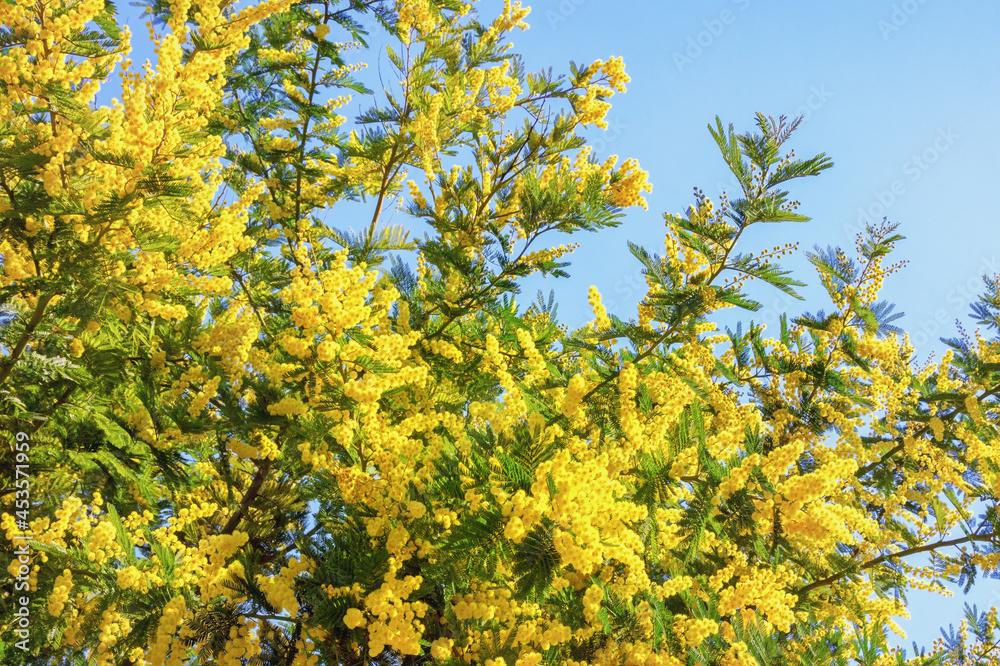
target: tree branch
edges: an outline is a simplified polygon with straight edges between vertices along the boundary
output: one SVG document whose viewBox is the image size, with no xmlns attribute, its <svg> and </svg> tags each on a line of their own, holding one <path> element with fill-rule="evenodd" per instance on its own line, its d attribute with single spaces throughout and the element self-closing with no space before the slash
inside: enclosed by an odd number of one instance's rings
<svg viewBox="0 0 1000 666">
<path fill-rule="evenodd" d="M 231 534 L 239 525 L 248 512 L 252 504 L 259 495 L 267 476 L 274 464 L 274 460 L 269 459 L 260 464 L 256 473 L 245 493 L 238 508 L 223 527 L 220 534 Z M 281 431 L 275 438 L 275 442 L 280 452 L 281 444 Z"/>
<path fill-rule="evenodd" d="M 0 385 L 4 384 L 12 371 L 14 366 L 19 358 L 22 354 L 32 334 L 40 323 L 43 317 L 45 309 L 55 294 L 53 293 L 39 297 L 34 311 L 23 333 L 3 365 L 0 369 Z"/>
<path fill-rule="evenodd" d="M 257 472 L 242 499 L 238 508 L 230 518 L 222 529 L 220 534 L 231 534 L 239 525 L 243 517 L 245 516 L 253 502 L 258 496 L 273 462 L 269 460 L 259 466 Z"/>
<path fill-rule="evenodd" d="M 893 558 L 900 558 L 924 552 L 934 551 L 941 548 L 959 545 L 966 543 L 988 541 L 995 539 L 994 535 L 984 535 L 972 534 L 964 537 L 919 546 L 893 553 L 882 555 L 860 566 L 857 571 L 863 571 L 874 567 Z M 800 597 L 811 591 L 834 583 L 848 575 L 854 569 L 847 569 L 799 588 L 795 593 Z"/>
</svg>

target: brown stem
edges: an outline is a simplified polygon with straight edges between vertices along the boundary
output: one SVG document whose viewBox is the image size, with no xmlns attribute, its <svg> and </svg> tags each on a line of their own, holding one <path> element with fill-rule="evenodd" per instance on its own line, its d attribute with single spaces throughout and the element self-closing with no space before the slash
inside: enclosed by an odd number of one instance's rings
<svg viewBox="0 0 1000 666">
<path fill-rule="evenodd" d="M 899 558 L 965 543 L 987 541 L 994 539 L 994 535 L 983 535 L 974 534 L 963 537 L 919 546 L 893 553 L 882 555 L 860 566 L 859 571 L 867 570 L 893 558 Z M 845 570 L 840 572 L 806 585 L 798 589 L 795 593 L 800 597 L 812 590 L 832 584 L 848 575 L 851 570 Z"/>
<path fill-rule="evenodd" d="M 392 148 L 391 153 L 383 171 L 383 177 L 371 222 L 369 226 L 368 235 L 366 242 L 366 252 L 370 250 L 375 231 L 382 209 L 389 184 L 393 176 L 398 147 L 395 143 Z"/>
<path fill-rule="evenodd" d="M 32 434 L 36 433 L 57 410 L 60 407 L 67 402 L 73 393 L 78 387 L 75 382 L 70 384 L 70 385 L 52 406 L 48 411 L 48 413 L 45 418 L 39 420 L 32 430 Z"/>
<path fill-rule="evenodd" d="M 269 460 L 259 466 L 257 472 L 242 499 L 238 508 L 230 518 L 222 529 L 221 534 L 231 534 L 239 525 L 241 521 L 248 511 L 250 507 L 259 494 L 265 480 L 271 468 L 273 461 Z"/>
<path fill-rule="evenodd" d="M 303 173 L 305 161 L 305 154 L 309 136 L 308 130 L 310 118 L 307 114 L 303 122 L 302 131 L 302 136 L 299 147 L 299 158 L 296 166 L 295 205 L 295 219 L 296 225 L 301 217 L 301 200 Z M 316 94 L 317 79 L 322 59 L 317 46 L 317 52 L 313 64 L 309 84 L 309 93 L 307 102 L 311 107 Z M 329 19 L 329 4 L 324 2 L 324 12 L 323 23 Z"/>
<path fill-rule="evenodd" d="M 260 464 L 256 473 L 245 493 L 236 512 L 232 515 L 222 529 L 222 534 L 231 534 L 238 526 L 259 494 L 264 482 L 274 463 L 274 459 L 269 459 Z M 280 451 L 282 443 L 281 439 L 284 429 L 283 426 L 275 438 L 275 443 Z"/>
<path fill-rule="evenodd" d="M 55 294 L 42 295 L 37 302 L 33 314 L 26 327 L 24 332 L 14 347 L 6 361 L 0 369 L 0 386 L 6 381 L 12 371 L 14 366 L 24 350 L 32 334 L 40 323 L 43 317 L 45 309 Z"/>
<path fill-rule="evenodd" d="M 230 261 L 231 273 L 243 290 L 261 326 L 261 330 L 266 333 L 268 332 L 268 328 L 260 312 L 259 306 L 255 302 L 248 287 L 244 281 L 237 268 Z"/>
<path fill-rule="evenodd" d="M 12 208 L 17 208 L 17 203 L 15 198 L 15 194 L 11 187 L 4 176 L 2 172 L 0 172 L 0 186 L 4 191 L 7 195 L 10 202 Z"/>
</svg>

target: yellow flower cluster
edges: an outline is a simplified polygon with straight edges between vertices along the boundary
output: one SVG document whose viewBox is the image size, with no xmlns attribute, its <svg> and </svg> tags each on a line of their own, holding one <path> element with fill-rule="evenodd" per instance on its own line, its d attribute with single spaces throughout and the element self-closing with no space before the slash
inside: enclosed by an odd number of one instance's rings
<svg viewBox="0 0 1000 666">
<path fill-rule="evenodd" d="M 530 7 L 522 7 L 521 1 L 515 0 L 504 0 L 504 4 L 501 13 L 494 21 L 488 33 L 494 35 L 512 30 L 516 27 L 522 30 L 526 30 L 530 27 L 524 20 L 529 14 L 531 10 Z"/>
<path fill-rule="evenodd" d="M 567 254 L 572 252 L 580 246 L 577 242 L 569 245 L 563 245 L 556 247 L 531 252 L 527 254 L 520 259 L 520 263 L 537 270 L 540 265 L 547 262 L 557 260 Z"/>
<path fill-rule="evenodd" d="M 144 593 L 148 591 L 149 587 L 149 581 L 144 572 L 134 566 L 128 566 L 117 571 L 117 584 L 121 589 L 128 590 L 135 590 Z"/>
<path fill-rule="evenodd" d="M 720 627 L 718 621 L 705 618 L 681 617 L 674 621 L 674 631 L 683 638 L 687 647 L 691 648 L 699 646 L 705 639 L 717 633 Z"/>
<path fill-rule="evenodd" d="M 939 442 L 943 441 L 945 429 L 943 421 L 938 417 L 932 417 L 929 422 L 934 435 L 934 439 Z"/>
<path fill-rule="evenodd" d="M 400 565 L 396 558 L 391 558 L 388 572 L 381 587 L 366 596 L 364 602 L 368 614 L 377 622 L 368 622 L 368 646 L 371 654 L 379 654 L 386 646 L 404 655 L 416 655 L 421 653 L 420 640 L 424 630 L 424 625 L 420 620 L 426 616 L 427 606 L 424 602 L 407 602 L 407 598 L 421 586 L 422 578 L 418 576 L 409 576 L 399 579 L 396 575 Z M 350 618 L 345 617 L 345 622 L 356 627 L 364 625 L 363 618 L 359 612 L 350 613 Z"/>
<path fill-rule="evenodd" d="M 437 639 L 431 643 L 430 650 L 430 655 L 435 659 L 439 661 L 446 661 L 452 657 L 455 640 L 442 637 Z"/>
<path fill-rule="evenodd" d="M 358 627 L 363 627 L 368 623 L 362 611 L 356 608 L 349 608 L 346 612 L 344 618 L 344 622 L 347 627 L 352 630 Z"/>
<path fill-rule="evenodd" d="M 750 651 L 749 647 L 744 641 L 734 641 L 730 643 L 730 647 L 720 664 L 722 666 L 757 666 L 760 664 Z"/>
<path fill-rule="evenodd" d="M 795 581 L 795 573 L 784 567 L 780 567 L 777 571 L 767 569 L 740 567 L 738 583 L 725 587 L 720 593 L 718 609 L 721 614 L 730 615 L 739 608 L 755 607 L 771 623 L 781 631 L 788 632 L 795 620 L 795 616 L 792 609 L 799 599 L 796 595 L 786 591 Z"/>
<path fill-rule="evenodd" d="M 617 57 L 613 57 L 606 62 L 598 60 L 593 63 L 588 70 L 592 81 L 587 85 L 585 95 L 577 95 L 574 100 L 578 122 L 582 125 L 593 124 L 602 129 L 607 129 L 608 125 L 606 117 L 611 105 L 604 100 L 616 92 L 625 92 L 625 83 L 629 82 L 629 77 L 625 74 L 623 60 Z"/>
<path fill-rule="evenodd" d="M 566 416 L 571 419 L 581 413 L 583 405 L 582 400 L 587 391 L 587 386 L 586 381 L 582 375 L 576 374 L 571 377 L 567 385 L 566 393 L 560 408 L 562 413 Z"/>
<path fill-rule="evenodd" d="M 78 358 L 82 356 L 85 350 L 85 347 L 81 339 L 74 337 L 70 343 L 69 348 L 72 355 L 76 358 Z"/>
<path fill-rule="evenodd" d="M 222 369 L 226 377 L 235 380 L 246 376 L 251 355 L 252 345 L 259 337 L 259 325 L 248 304 L 247 308 L 232 307 L 214 321 L 207 335 L 196 343 L 196 349 L 220 360 Z"/>
<path fill-rule="evenodd" d="M 588 87 L 585 95 L 577 97 L 575 101 L 578 122 L 582 125 L 592 124 L 601 129 L 607 129 L 608 125 L 606 117 L 611 105 L 599 97 L 600 93 L 608 89 L 601 86 L 593 85 Z"/>
<path fill-rule="evenodd" d="M 102 613 L 95 662 L 96 666 L 112 666 L 115 662 L 114 647 L 120 639 L 128 636 L 131 626 L 131 622 L 119 613 L 115 604 L 108 608 Z"/>
<path fill-rule="evenodd" d="M 116 540 L 116 534 L 114 526 L 109 521 L 105 520 L 98 523 L 90 533 L 90 537 L 87 546 L 87 556 L 88 560 L 101 564 L 109 557 L 113 557 L 120 552 L 120 548 Z"/>
<path fill-rule="evenodd" d="M 190 614 L 183 596 L 175 596 L 165 605 L 160 621 L 157 626 L 156 634 L 146 654 L 146 661 L 150 664 L 168 664 L 167 657 L 171 650 L 172 645 L 176 642 L 175 635 L 179 626 Z M 177 661 L 183 655 L 178 655 Z"/>
<path fill-rule="evenodd" d="M 525 329 L 520 328 L 515 331 L 517 339 L 525 358 L 527 359 L 528 365 L 525 381 L 527 385 L 532 386 L 545 381 L 548 377 L 548 372 L 546 360 L 535 344 L 531 332 Z"/>
<path fill-rule="evenodd" d="M 253 620 L 240 616 L 237 626 L 230 627 L 229 635 L 223 650 L 219 656 L 219 666 L 240 666 L 261 653 L 259 627 Z M 297 646 L 300 651 L 294 664 L 303 666 L 307 663 L 298 657 L 308 657 L 303 641 L 298 642 L 302 645 Z"/>
<path fill-rule="evenodd" d="M 398 13 L 397 26 L 402 42 L 409 45 L 412 39 L 410 32 L 415 29 L 419 36 L 433 32 L 438 22 L 437 11 L 428 0 L 397 0 L 396 7 Z"/>
<path fill-rule="evenodd" d="M 719 487 L 719 494 L 721 498 L 726 499 L 745 486 L 748 479 L 759 459 L 758 454 L 752 454 L 743 460 L 740 466 L 734 469 L 730 468 L 728 476 L 724 478 Z"/>
<path fill-rule="evenodd" d="M 592 309 L 595 319 L 591 324 L 595 330 L 604 329 L 610 327 L 611 321 L 607 314 L 606 309 L 602 303 L 600 294 L 596 286 L 591 286 L 588 291 L 588 302 Z"/>
<path fill-rule="evenodd" d="M 73 581 L 72 572 L 68 569 L 64 569 L 61 575 L 57 578 L 52 592 L 48 600 L 48 611 L 51 616 L 56 617 L 61 616 L 73 586 Z"/>
<path fill-rule="evenodd" d="M 463 360 L 463 355 L 460 349 L 450 342 L 438 339 L 425 341 L 424 345 L 430 353 L 439 355 L 455 363 L 461 363 Z"/>
<path fill-rule="evenodd" d="M 230 574 L 240 578 L 244 575 L 243 565 L 238 561 L 226 566 L 227 560 L 248 543 L 249 537 L 245 532 L 235 531 L 231 534 L 213 535 L 199 542 L 197 551 L 188 553 L 189 562 L 185 561 L 181 569 L 181 575 L 196 567 L 201 573 L 200 578 L 196 578 L 201 594 L 202 600 L 206 602 L 228 592 L 223 583 Z"/>
<path fill-rule="evenodd" d="M 280 611 L 287 611 L 292 618 L 299 615 L 299 604 L 296 598 L 294 578 L 301 573 L 311 571 L 313 567 L 312 563 L 306 558 L 299 559 L 293 558 L 282 568 L 277 576 L 269 577 L 258 574 L 257 581 L 267 597 L 270 604 Z"/>
<path fill-rule="evenodd" d="M 280 455 L 280 450 L 276 442 L 262 433 L 257 433 L 257 450 L 261 459 L 270 460 L 276 460 Z"/>
<path fill-rule="evenodd" d="M 625 495 L 625 487 L 612 477 L 612 457 L 607 453 L 589 456 L 583 461 L 575 461 L 568 450 L 561 450 L 554 458 L 539 465 L 531 490 L 532 500 L 541 508 L 544 516 L 562 526 L 553 530 L 554 546 L 564 564 L 571 566 L 577 574 L 590 575 L 601 571 L 606 561 L 615 560 L 622 564 L 627 572 L 620 584 L 620 592 L 632 594 L 649 584 L 643 559 L 644 546 L 638 536 L 629 526 L 648 517 L 646 506 L 618 500 Z M 549 477 L 556 493 L 550 494 Z"/>
<path fill-rule="evenodd" d="M 604 591 L 599 585 L 592 585 L 588 587 L 583 599 L 583 605 L 584 615 L 587 620 L 592 626 L 597 625 L 599 621 L 597 615 L 600 610 L 602 601 L 604 597 Z"/>
<path fill-rule="evenodd" d="M 509 520 L 504 531 L 504 536 L 515 543 L 520 543 L 527 534 L 527 530 L 537 524 L 542 519 L 542 507 L 523 491 L 519 489 L 502 507 L 502 515 Z"/>
<path fill-rule="evenodd" d="M 512 61 L 507 59 L 498 65 L 487 70 L 486 85 L 489 95 L 489 105 L 493 114 L 502 114 L 514 107 L 518 100 L 518 96 L 522 93 L 522 88 L 517 78 L 510 73 Z"/>
<path fill-rule="evenodd" d="M 267 407 L 269 413 L 273 415 L 282 416 L 302 416 L 308 413 L 308 408 L 301 400 L 287 395 L 278 402 Z"/>
<path fill-rule="evenodd" d="M 557 620 L 545 621 L 534 619 L 524 619 L 518 624 L 514 640 L 514 645 L 526 648 L 536 647 L 544 652 L 553 646 L 569 642 L 573 637 L 573 632 L 570 628 Z M 528 609 L 519 609 L 514 606 L 511 611 Z"/>
<path fill-rule="evenodd" d="M 648 172 L 640 169 L 637 161 L 630 157 L 619 167 L 615 178 L 608 186 L 610 200 L 613 206 L 624 207 L 638 206 L 648 210 L 647 202 L 642 195 L 652 191 L 652 187 L 648 180 Z"/>
<path fill-rule="evenodd" d="M 421 165 L 428 183 L 432 181 L 434 173 L 439 171 L 439 155 L 441 148 L 439 129 L 441 122 L 441 111 L 443 103 L 443 95 L 437 94 L 432 96 L 425 111 L 417 115 L 411 124 L 411 130 L 414 135 L 414 140 L 420 151 L 421 159 Z M 418 0 L 424 2 L 427 0 Z"/>
<path fill-rule="evenodd" d="M 217 376 L 209 379 L 203 384 L 201 391 L 195 393 L 187 410 L 189 415 L 196 418 L 203 411 L 210 401 L 218 395 L 218 389 L 223 377 Z"/>
<path fill-rule="evenodd" d="M 228 447 L 231 452 L 239 458 L 250 459 L 257 459 L 260 457 L 260 453 L 258 449 L 243 442 L 235 438 L 228 440 Z"/>
</svg>

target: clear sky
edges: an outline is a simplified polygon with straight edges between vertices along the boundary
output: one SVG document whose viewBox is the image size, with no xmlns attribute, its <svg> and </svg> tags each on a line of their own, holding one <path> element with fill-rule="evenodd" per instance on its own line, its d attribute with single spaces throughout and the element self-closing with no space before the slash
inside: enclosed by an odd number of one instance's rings
<svg viewBox="0 0 1000 666">
<path fill-rule="evenodd" d="M 706 126 L 717 115 L 740 130 L 751 130 L 754 112 L 806 116 L 791 144 L 801 158 L 825 151 L 836 165 L 817 179 L 793 182 L 792 195 L 815 220 L 805 225 L 772 225 L 747 235 L 747 250 L 798 240 L 805 251 L 817 244 L 851 247 L 864 219 L 900 221 L 905 239 L 897 254 L 911 264 L 888 282 L 882 294 L 907 315 L 898 323 L 911 333 L 921 359 L 944 348 L 937 338 L 952 335 L 959 317 L 968 325 L 968 305 L 980 289 L 979 274 L 1000 272 L 1000 243 L 994 206 L 1000 139 L 995 125 L 1000 94 L 1000 42 L 994 37 L 1000 22 L 1000 3 L 983 0 L 842 0 L 835 2 L 786 0 L 538 0 L 528 20 L 532 29 L 514 36 L 515 51 L 524 55 L 529 71 L 550 67 L 568 73 L 568 63 L 622 56 L 632 80 L 627 93 L 614 97 L 608 131 L 592 133 L 598 154 L 637 158 L 650 175 L 649 211 L 630 212 L 621 228 L 573 239 L 583 244 L 574 256 L 571 279 L 533 283 L 522 300 L 531 300 L 537 287 L 556 290 L 561 320 L 576 326 L 591 318 L 586 299 L 588 285 L 598 285 L 608 309 L 624 318 L 634 316 L 643 278 L 625 245 L 628 239 L 659 253 L 662 249 L 664 211 L 678 213 L 688 208 L 695 185 L 715 200 L 721 188 L 734 189 Z M 984 606 L 1000 604 L 1000 582 L 985 579 L 968 597 L 911 594 L 913 621 L 901 623 L 918 643 L 930 644 L 941 625 L 959 621 L 964 600 Z M 806 305 L 782 301 L 780 292 L 754 292 L 766 308 L 754 319 L 774 322 L 777 313 L 828 308 L 811 268 L 801 255 L 789 263 L 809 285 Z M 479 0 L 483 12 L 491 16 L 501 0 Z M 140 21 L 132 21 L 136 44 L 145 32 Z M 135 15 L 123 2 L 122 13 Z"/>
</svg>

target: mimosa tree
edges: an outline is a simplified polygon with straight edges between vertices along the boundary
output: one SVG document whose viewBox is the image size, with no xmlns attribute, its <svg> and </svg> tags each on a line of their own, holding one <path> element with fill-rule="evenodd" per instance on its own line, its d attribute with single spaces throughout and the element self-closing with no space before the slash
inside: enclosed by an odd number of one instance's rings
<svg viewBox="0 0 1000 666">
<path fill-rule="evenodd" d="M 574 238 L 618 224 L 626 208 L 646 207 L 647 175 L 634 160 L 594 155 L 581 133 L 605 125 L 611 97 L 629 82 L 621 58 L 531 74 L 508 46 L 529 12 L 510 0 L 494 18 L 455 0 L 269 0 L 242 8 L 214 0 L 148 4 L 157 63 L 136 67 L 112 5 L 90 0 L 16 0 L 0 6 L 0 180 L 1 428 L 6 439 L 0 488 L 5 559 L 0 657 L 4 664 L 261 665 L 417 664 L 995 664 L 996 609 L 976 614 L 952 638 L 909 660 L 888 648 L 886 633 L 906 610 L 906 592 L 997 571 L 998 338 L 963 333 L 940 362 L 923 368 L 877 292 L 899 265 L 888 258 L 899 236 L 891 223 L 868 229 L 852 250 L 828 249 L 809 254 L 830 300 L 770 331 L 754 324 L 719 330 L 721 310 L 760 308 L 753 295 L 803 286 L 777 263 L 798 245 L 748 249 L 743 234 L 754 224 L 806 221 L 785 187 L 833 165 L 825 155 L 800 160 L 786 145 L 798 121 L 758 115 L 753 131 L 741 133 L 717 120 L 709 128 L 740 189 L 711 198 L 698 191 L 686 215 L 666 215 L 663 254 L 632 245 L 649 290 L 627 321 L 608 314 L 595 287 L 587 295 L 595 318 L 577 331 L 559 323 L 551 300 L 524 307 L 514 298 L 528 275 L 566 276 Z M 989 281 L 975 314 L 988 332 L 1000 323 L 998 282 Z M 388 62 L 373 93 L 356 72 L 385 50 Z M 122 92 L 108 107 L 95 95 L 118 75 Z M 376 25 L 391 36 L 389 45 L 366 42 Z"/>
</svg>

